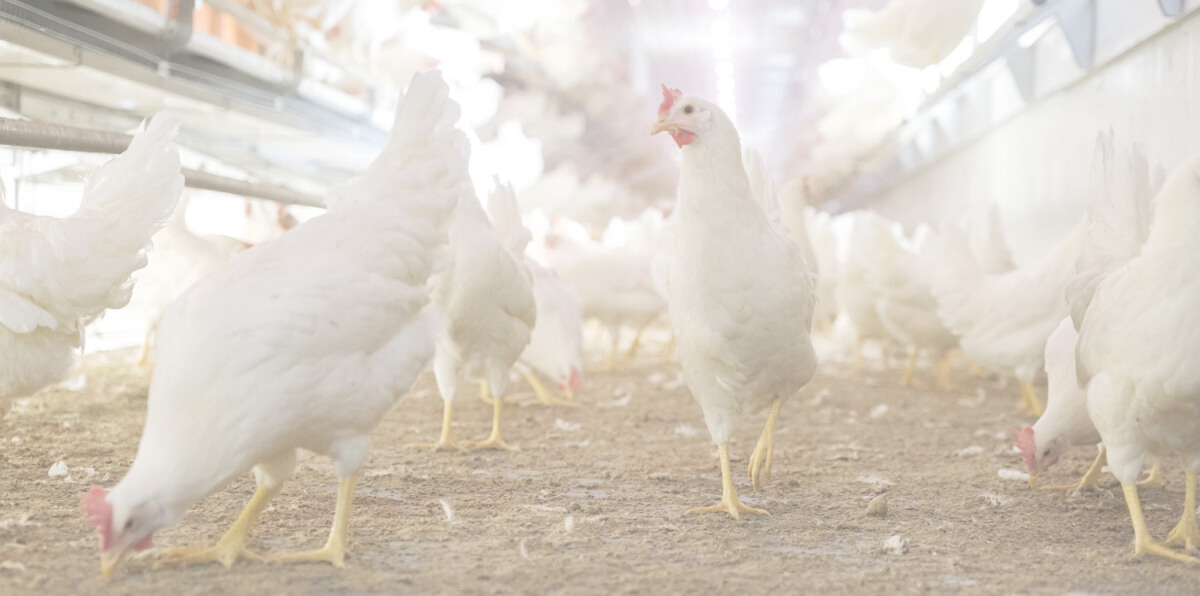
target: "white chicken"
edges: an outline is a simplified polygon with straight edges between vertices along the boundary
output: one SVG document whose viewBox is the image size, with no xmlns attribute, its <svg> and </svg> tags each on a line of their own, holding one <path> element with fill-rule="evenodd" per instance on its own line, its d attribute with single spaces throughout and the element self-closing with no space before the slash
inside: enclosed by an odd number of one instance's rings
<svg viewBox="0 0 1200 596">
<path fill-rule="evenodd" d="M 1043 368 L 1045 341 L 1068 311 L 1064 290 L 1073 275 L 1083 242 L 1087 222 L 1081 222 L 1067 238 L 1040 260 L 1001 274 L 986 274 L 975 258 L 967 235 L 960 226 L 948 222 L 940 232 L 931 236 L 922 257 L 925 270 L 929 271 L 933 294 L 937 299 L 942 320 L 960 339 L 961 348 L 968 357 L 989 370 L 1014 374 L 1020 387 L 1022 408 L 1030 415 L 1041 416 L 1043 408 L 1032 384 L 1038 371 Z"/>
<path fill-rule="evenodd" d="M 1200 338 L 1196 334 L 1200 309 L 1200 281 L 1194 274 L 1200 260 L 1200 156 L 1185 161 L 1168 178 L 1153 202 L 1153 216 L 1143 197 L 1093 196 L 1089 208 L 1090 224 L 1086 251 L 1080 261 L 1080 274 L 1068 291 L 1072 315 L 1078 327 L 1077 368 L 1080 385 L 1085 388 L 1088 412 L 1106 447 L 1109 469 L 1122 485 L 1135 535 L 1134 557 L 1153 555 L 1194 563 L 1200 561 L 1170 547 L 1182 547 L 1192 554 L 1200 544 L 1200 532 L 1196 520 L 1196 470 L 1200 463 L 1200 369 L 1195 360 L 1200 351 Z M 1141 508 L 1135 481 L 1146 459 L 1181 454 L 1187 467 L 1183 516 L 1163 544 L 1151 539 Z M 1150 222 L 1145 244 L 1139 247 L 1138 239 L 1145 222 Z"/>
<path fill-rule="evenodd" d="M 528 240 L 527 232 L 518 240 L 512 237 L 501 239 L 489 221 L 486 213 L 476 197 L 470 196 L 460 202 L 449 228 L 450 263 L 432 279 L 434 304 L 448 320 L 438 343 L 433 372 L 444 404 L 442 431 L 436 442 L 411 445 L 422 448 L 466 450 L 452 436 L 453 401 L 463 381 L 480 382 L 480 395 L 486 400 L 494 396 L 492 429 L 489 438 L 469 445 L 478 449 L 513 449 L 502 440 L 501 425 L 503 397 L 507 392 L 510 370 L 528 344 L 537 314 L 530 273 L 523 265 L 523 255 L 508 252 L 519 244 L 522 251 Z"/>
<path fill-rule="evenodd" d="M 15 211 L 0 201 L 0 415 L 6 413 L 10 399 L 30 395 L 47 385 L 64 379 L 74 362 L 74 350 L 83 348 L 84 325 L 108 309 L 122 308 L 129 302 L 133 288 L 131 274 L 144 266 L 151 236 L 163 225 L 179 199 L 184 184 L 174 140 L 180 122 L 177 114 L 165 111 L 152 118 L 144 131 L 136 134 L 127 150 L 93 172 L 86 180 L 81 207 L 71 216 L 61 219 L 31 215 Z"/>
<path fill-rule="evenodd" d="M 446 237 L 446 226 L 458 201 L 471 197 L 466 137 L 454 127 L 460 114 L 438 72 L 417 74 L 397 109 L 394 129 L 380 156 L 362 175 L 328 193 L 328 210 L 274 241 L 244 252 L 225 268 L 192 287 L 168 308 L 162 319 L 145 426 L 136 457 L 125 477 L 109 492 L 93 486 L 82 506 L 99 531 L 103 574 L 109 578 L 129 551 L 149 547 L 153 532 L 176 524 L 192 505 L 252 468 L 259 488 L 240 517 L 215 546 L 167 551 L 165 561 L 181 563 L 216 561 L 228 566 L 247 553 L 243 542 L 253 524 L 293 472 L 297 448 L 331 456 L 340 482 L 332 531 L 323 549 L 273 556 L 274 561 L 323 561 L 342 567 L 358 470 L 369 453 L 369 433 L 408 388 L 433 356 L 437 317 L 430 312 L 427 282 Z"/>
<path fill-rule="evenodd" d="M 911 386 L 916 365 L 922 350 L 937 356 L 937 372 L 939 384 L 943 390 L 950 390 L 950 355 L 958 343 L 958 338 L 944 325 L 937 312 L 937 302 L 934 298 L 925 271 L 921 268 L 919 256 L 901 244 L 893 234 L 876 239 L 883 244 L 867 272 L 867 281 L 875 298 L 876 314 L 882 326 L 895 341 L 910 348 L 910 357 L 901 379 L 902 385 Z"/>
<path fill-rule="evenodd" d="M 923 68 L 940 62 L 955 49 L 975 24 L 985 0 L 955 0 L 949 3 L 938 0 L 891 0 L 884 8 L 876 12 L 856 9 L 846 10 L 843 14 L 844 30 L 838 41 L 844 49 L 851 54 L 860 54 L 878 48 L 888 49 L 891 59 L 900 64 L 915 68 Z"/>
<path fill-rule="evenodd" d="M 839 309 L 844 312 L 854 327 L 856 344 L 855 355 L 856 369 L 863 366 L 862 347 L 865 341 L 877 341 L 881 343 L 885 354 L 891 338 L 879 317 L 876 307 L 877 292 L 869 279 L 877 259 L 889 252 L 894 244 L 894 236 L 889 223 L 875 212 L 855 212 L 853 216 L 847 256 L 841 267 L 840 276 L 835 293 Z"/>
<path fill-rule="evenodd" d="M 213 235 L 201 236 L 194 233 L 187 227 L 186 216 L 191 197 L 184 195 L 165 228 L 153 237 L 154 250 L 145 269 L 135 274 L 136 286 L 130 306 L 141 311 L 146 319 L 143 343 L 136 363 L 140 368 L 150 364 L 152 341 L 162 314 L 170 302 L 197 282 L 226 264 L 249 245 L 231 237 Z"/>
<path fill-rule="evenodd" d="M 1030 485 L 1034 485 L 1038 476 L 1074 446 L 1100 443 L 1100 436 L 1088 414 L 1085 394 L 1077 379 L 1076 348 L 1079 335 L 1070 317 L 1065 317 L 1046 342 L 1044 360 L 1048 382 L 1047 409 L 1034 425 L 1015 432 L 1014 440 L 1030 473 Z M 1101 226 L 1109 214 L 1124 220 L 1111 222 L 1104 229 L 1087 232 L 1108 237 L 1130 235 L 1128 239 L 1116 244 L 1116 256 L 1110 260 L 1127 259 L 1137 254 L 1148 232 L 1150 197 L 1156 187 L 1150 180 L 1148 163 L 1138 147 L 1118 157 L 1115 152 L 1111 135 L 1101 135 L 1097 142 L 1088 194 L 1097 201 L 1089 216 L 1089 229 Z M 1079 483 L 1074 485 L 1045 487 L 1050 490 L 1094 490 L 1098 488 L 1101 471 L 1106 464 L 1106 448 L 1101 443 L 1097 458 Z M 1156 461 L 1150 476 L 1140 486 L 1164 484 L 1160 466 Z M 1088 270 L 1090 261 L 1087 253 L 1081 257 L 1081 264 Z M 1068 295 L 1081 283 L 1073 280 L 1068 286 Z M 1114 255 L 1110 246 L 1106 254 Z"/>
<path fill-rule="evenodd" d="M 771 195 L 755 196 L 743 162 L 738 132 L 726 114 L 714 103 L 663 87 L 664 98 L 650 133 L 668 132 L 682 151 L 675 247 L 670 266 L 670 314 L 686 381 L 702 410 L 711 436 L 719 451 L 723 483 L 722 500 L 716 505 L 691 510 L 698 513 L 725 512 L 738 519 L 741 513 L 767 514 L 740 502 L 732 477 L 728 447 L 737 414 L 771 408 L 767 423 L 748 464 L 749 477 L 756 488 L 770 477 L 774 426 L 782 405 L 812 378 L 818 362 L 809 336 L 815 299 L 813 275 L 805 264 L 800 247 L 778 226 L 772 224 L 761 202 Z"/>
<path fill-rule="evenodd" d="M 496 189 L 491 196 L 487 206 L 487 211 L 499 239 L 532 277 L 532 289 L 536 306 L 536 321 L 525 349 L 520 355 L 517 370 L 532 388 L 539 402 L 548 405 L 571 404 L 582 382 L 583 355 L 582 350 L 582 301 L 569 287 L 550 270 L 542 266 L 524 253 L 532 236 L 522 222 L 515 195 L 510 187 L 500 185 L 497 181 Z M 536 372 L 548 376 L 567 397 L 567 402 L 555 399 L 537 377 Z"/>
<path fill-rule="evenodd" d="M 625 358 L 632 358 L 644 329 L 656 320 L 666 309 L 666 302 L 656 281 L 653 267 L 654 257 L 651 253 L 623 250 L 605 250 L 577 232 L 555 232 L 548 239 L 550 247 L 547 257 L 548 264 L 582 299 L 584 317 L 597 320 L 609 330 L 611 346 L 606 363 L 607 370 L 615 370 L 619 361 L 621 328 L 628 326 L 637 331 Z M 556 229 L 571 229 L 566 220 L 557 220 Z"/>
</svg>

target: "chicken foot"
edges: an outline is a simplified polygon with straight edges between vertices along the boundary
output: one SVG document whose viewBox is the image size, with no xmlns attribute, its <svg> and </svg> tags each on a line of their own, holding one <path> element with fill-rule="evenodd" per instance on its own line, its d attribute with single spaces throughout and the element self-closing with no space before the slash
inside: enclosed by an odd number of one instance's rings
<svg viewBox="0 0 1200 596">
<path fill-rule="evenodd" d="M 1138 487 L 1153 487 L 1151 486 L 1165 487 L 1166 484 L 1165 477 L 1161 469 L 1161 462 L 1155 462 L 1150 473 L 1147 478 L 1137 483 Z"/>
<path fill-rule="evenodd" d="M 501 415 L 503 404 L 503 399 L 497 396 L 493 400 L 493 421 L 491 433 L 488 438 L 482 441 L 472 442 L 468 443 L 468 448 L 473 450 L 478 449 L 492 449 L 513 451 L 518 449 L 506 444 L 501 437 Z M 487 383 L 483 383 L 484 391 L 489 391 Z"/>
<path fill-rule="evenodd" d="M 534 373 L 521 371 L 520 374 L 530 386 L 536 397 L 538 403 L 548 406 L 557 406 L 578 407 L 578 404 L 571 401 L 560 399 L 552 395 L 548 389 L 543 385 Z"/>
<path fill-rule="evenodd" d="M 760 482 L 764 486 L 769 482 L 773 452 L 773 434 L 777 417 L 782 405 L 782 400 L 775 400 L 772 404 L 764 429 L 751 456 L 748 467 L 748 473 L 755 491 L 759 490 Z"/>
<path fill-rule="evenodd" d="M 357 474 L 342 479 L 339 485 L 334 520 L 330 534 L 325 545 L 321 548 L 313 550 L 279 554 L 271 556 L 268 560 L 273 563 L 318 562 L 327 562 L 338 568 L 344 567 L 349 521 L 354 494 L 358 478 Z"/>
<path fill-rule="evenodd" d="M 1018 378 L 1018 383 L 1020 388 L 1021 398 L 1019 405 L 1020 409 L 1026 414 L 1033 416 L 1041 416 L 1044 412 L 1044 408 L 1040 401 L 1035 388 L 1029 383 Z"/>
<path fill-rule="evenodd" d="M 1100 490 L 1099 480 L 1103 467 L 1107 464 L 1106 449 L 1102 443 L 1097 456 L 1081 480 L 1076 485 L 1056 486 L 1043 487 L 1044 490 L 1059 491 L 1079 491 Z"/>
<path fill-rule="evenodd" d="M 1153 555 L 1188 563 L 1200 563 L 1200 560 L 1176 551 L 1165 545 L 1153 541 L 1149 534 L 1140 504 L 1136 484 L 1121 484 L 1134 528 L 1135 534 L 1134 558 L 1140 558 L 1146 555 Z"/>
<path fill-rule="evenodd" d="M 740 519 L 740 513 L 749 513 L 755 515 L 770 515 L 767 511 L 747 506 L 739 500 L 736 488 L 733 482 L 728 451 L 728 443 L 719 446 L 723 488 L 723 494 L 721 502 L 712 506 L 690 509 L 687 513 L 716 513 L 727 512 L 735 519 Z"/>
<path fill-rule="evenodd" d="M 244 558 L 261 562 L 266 561 L 263 557 L 246 549 L 244 542 L 261 513 L 266 510 L 270 502 L 281 490 L 282 484 L 271 487 L 259 486 L 248 504 L 233 524 L 216 544 L 211 546 L 172 548 L 161 553 L 156 565 L 185 565 L 198 563 L 217 562 L 229 569 L 237 559 Z"/>
<path fill-rule="evenodd" d="M 426 449 L 432 449 L 435 451 L 455 449 L 462 452 L 467 452 L 466 448 L 460 444 L 453 438 L 452 433 L 451 426 L 453 414 L 453 400 L 445 400 L 441 433 L 438 440 L 433 443 L 412 443 L 406 446 L 409 448 Z"/>
<path fill-rule="evenodd" d="M 1184 510 L 1180 520 L 1177 525 L 1170 533 L 1163 546 L 1182 548 L 1189 553 L 1196 554 L 1200 545 L 1200 528 L 1197 524 L 1195 499 L 1196 487 L 1196 477 L 1194 471 L 1188 470 L 1186 473 Z"/>
</svg>

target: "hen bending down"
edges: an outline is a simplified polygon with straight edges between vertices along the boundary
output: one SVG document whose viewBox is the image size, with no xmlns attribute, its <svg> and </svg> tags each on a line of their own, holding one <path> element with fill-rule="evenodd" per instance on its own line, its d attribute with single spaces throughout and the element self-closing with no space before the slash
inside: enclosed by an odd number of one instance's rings
<svg viewBox="0 0 1200 596">
<path fill-rule="evenodd" d="M 749 463 L 749 475 L 756 488 L 769 478 L 773 449 L 774 424 L 783 404 L 813 377 L 817 359 L 809 336 L 815 300 L 813 276 L 798 245 L 778 226 L 772 224 L 761 202 L 773 199 L 767 188 L 756 198 L 744 167 L 738 133 L 727 115 L 716 104 L 663 87 L 664 98 L 651 133 L 668 132 L 683 151 L 678 196 L 676 242 L 670 265 L 669 311 L 687 384 L 704 413 L 705 422 L 720 454 L 724 495 L 718 505 L 691 510 L 695 512 L 727 512 L 737 519 L 741 513 L 767 514 L 740 502 L 732 478 L 728 448 L 735 418 L 743 412 L 756 412 L 770 406 L 768 421 Z"/>
<path fill-rule="evenodd" d="M 153 532 L 176 524 L 191 506 L 253 467 L 258 489 L 245 511 L 214 547 L 168 551 L 168 560 L 182 562 L 218 561 L 228 566 L 247 553 L 243 542 L 253 524 L 293 472 L 297 448 L 331 456 L 340 482 L 332 531 L 323 549 L 273 557 L 279 561 L 325 561 L 342 566 L 357 472 L 369 452 L 368 434 L 409 387 L 433 356 L 436 324 L 429 312 L 427 282 L 446 237 L 445 227 L 459 199 L 471 198 L 472 186 L 467 173 L 467 139 L 453 127 L 460 114 L 438 72 L 417 74 L 399 105 L 392 134 L 379 157 L 361 176 L 330 192 L 327 211 L 275 240 L 240 254 L 229 266 L 192 287 L 167 309 L 160 324 L 156 366 L 150 386 L 146 423 L 135 460 L 125 477 L 108 493 L 95 486 L 84 498 L 84 508 L 99 531 L 103 574 L 108 578 L 129 551 L 149 547 Z"/>
<path fill-rule="evenodd" d="M 0 417 L 6 412 L 10 399 L 25 396 L 66 377 L 74 361 L 74 350 L 83 347 L 84 325 L 108 309 L 122 308 L 129 302 L 133 286 L 130 274 L 146 265 L 151 236 L 164 224 L 179 199 L 184 182 L 174 141 L 180 118 L 173 112 L 162 112 L 151 119 L 144 131 L 136 134 L 127 150 L 93 172 L 86 181 L 81 206 L 72 216 L 60 219 L 26 214 L 10 209 L 0 199 Z"/>
</svg>

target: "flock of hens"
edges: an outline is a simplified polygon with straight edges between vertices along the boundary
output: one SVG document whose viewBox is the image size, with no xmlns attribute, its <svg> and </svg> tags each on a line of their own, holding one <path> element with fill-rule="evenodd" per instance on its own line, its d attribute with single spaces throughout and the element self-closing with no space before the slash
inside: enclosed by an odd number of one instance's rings
<svg viewBox="0 0 1200 596">
<path fill-rule="evenodd" d="M 720 455 L 722 497 L 692 512 L 768 515 L 739 501 L 730 465 L 729 438 L 738 416 L 768 410 L 767 422 L 748 462 L 748 477 L 756 490 L 770 480 L 775 422 L 783 406 L 819 369 L 812 335 L 851 335 L 860 358 L 863 341 L 909 350 L 902 383 L 910 384 L 922 353 L 935 358 L 939 382 L 947 387 L 951 357 L 960 353 L 979 367 L 1016 377 L 1023 410 L 1038 422 L 1015 433 L 1015 445 L 1030 470 L 1030 483 L 1075 445 L 1100 445 L 1097 461 L 1075 489 L 1094 488 L 1105 463 L 1123 487 L 1135 533 L 1135 553 L 1196 562 L 1195 472 L 1200 466 L 1200 371 L 1193 369 L 1200 281 L 1192 272 L 1200 256 L 1200 157 L 1181 164 L 1169 177 L 1151 169 L 1139 147 L 1119 150 L 1111 133 L 1097 138 L 1087 214 L 1072 235 L 1038 261 L 1014 267 L 997 218 L 953 222 L 905 236 L 898 226 L 869 211 L 832 217 L 803 206 L 808 187 L 803 179 L 773 188 L 760 156 L 742 149 L 735 125 L 715 103 L 666 87 L 650 133 L 668 133 L 682 153 L 677 202 L 668 218 L 655 210 L 632 222 L 614 221 L 600 242 L 575 222 L 523 220 L 514 191 L 498 180 L 485 206 L 476 195 L 468 172 L 471 144 L 457 125 L 461 113 L 439 71 L 416 73 L 398 106 L 390 139 L 366 172 L 327 193 L 324 213 L 251 247 L 187 232 L 175 113 L 156 114 L 122 154 L 90 174 L 78 212 L 60 220 L 0 208 L 0 406 L 68 377 L 89 321 L 132 300 L 136 271 L 146 266 L 147 342 L 140 365 L 153 367 L 145 426 L 134 464 L 116 486 L 84 494 L 82 509 L 98 530 L 103 574 L 110 578 L 129 553 L 150 547 L 153 533 L 177 523 L 191 506 L 253 469 L 258 491 L 216 545 L 165 550 L 166 562 L 231 564 L 239 558 L 344 563 L 356 478 L 370 448 L 370 432 L 421 375 L 431 368 L 444 403 L 442 432 L 420 449 L 513 449 L 503 439 L 503 399 L 516 372 L 546 405 L 573 404 L 584 373 L 584 320 L 597 320 L 610 330 L 609 367 L 619 364 L 621 329 L 641 331 L 665 315 L 670 319 L 675 354 Z M 243 546 L 252 526 L 294 471 L 297 448 L 332 457 L 340 484 L 328 542 L 313 550 L 259 556 Z M 1162 543 L 1149 537 L 1136 489 L 1143 468 L 1173 454 L 1187 462 L 1185 508 L 1179 524 Z M 453 404 L 466 385 L 494 405 L 491 434 L 479 442 L 461 441 L 452 434 Z M 1049 378 L 1046 408 L 1032 384 L 1043 369 Z"/>
</svg>

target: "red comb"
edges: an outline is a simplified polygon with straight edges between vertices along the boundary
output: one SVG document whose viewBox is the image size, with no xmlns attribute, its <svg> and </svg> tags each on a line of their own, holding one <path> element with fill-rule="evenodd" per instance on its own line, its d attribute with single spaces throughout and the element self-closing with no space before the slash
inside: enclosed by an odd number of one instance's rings
<svg viewBox="0 0 1200 596">
<path fill-rule="evenodd" d="M 102 487 L 92 486 L 87 493 L 81 496 L 82 503 L 80 510 L 88 516 L 90 522 L 96 525 L 100 540 L 101 551 L 106 551 L 112 546 L 112 507 L 106 500 L 106 492 Z"/>
<path fill-rule="evenodd" d="M 677 89 L 670 89 L 664 85 L 661 85 L 663 96 L 663 100 L 659 108 L 658 113 L 659 117 L 665 116 L 677 99 L 678 99 L 682 96 L 682 92 Z"/>
<path fill-rule="evenodd" d="M 1014 443 L 1021 453 L 1022 457 L 1030 472 L 1035 472 L 1037 467 L 1036 454 L 1036 444 L 1034 438 L 1034 431 L 1030 426 L 1014 432 Z"/>
</svg>

